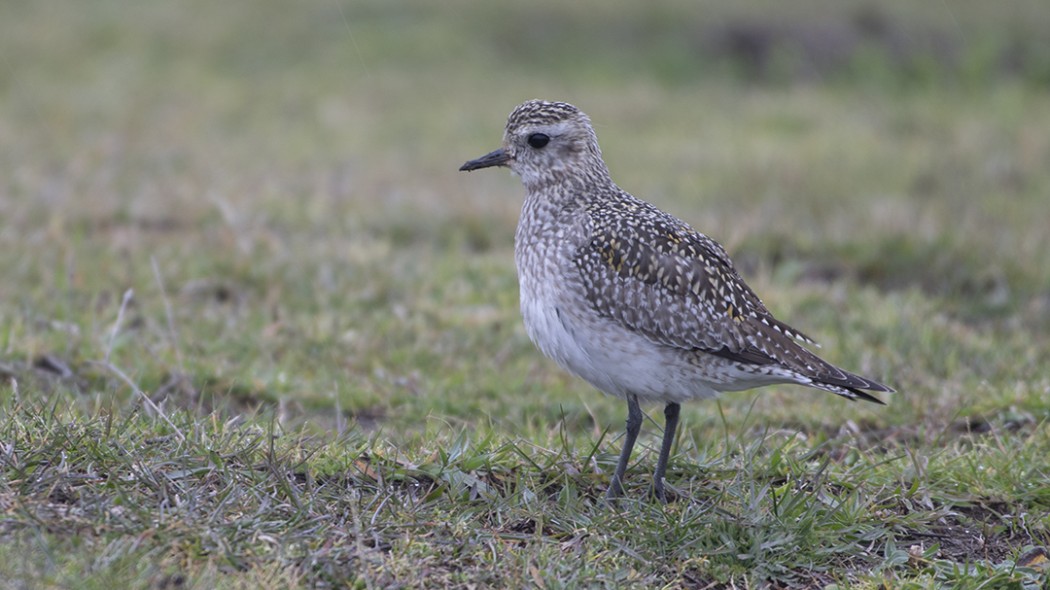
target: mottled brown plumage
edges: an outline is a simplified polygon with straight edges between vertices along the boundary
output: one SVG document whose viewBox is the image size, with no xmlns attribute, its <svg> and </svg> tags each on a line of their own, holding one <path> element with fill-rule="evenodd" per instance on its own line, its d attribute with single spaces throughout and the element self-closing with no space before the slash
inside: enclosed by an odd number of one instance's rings
<svg viewBox="0 0 1050 590">
<path fill-rule="evenodd" d="M 723 247 L 684 222 L 623 191 L 611 179 L 588 116 L 567 103 L 532 100 L 517 107 L 508 118 L 502 148 L 463 165 L 461 171 L 505 165 L 520 175 L 527 192 L 516 236 L 515 254 L 521 291 L 521 307 L 528 334 L 542 352 L 604 392 L 627 399 L 629 411 L 627 438 L 608 496 L 620 495 L 622 478 L 642 419 L 638 400 L 665 402 L 667 423 L 654 483 L 654 494 L 663 499 L 663 477 L 681 402 L 774 383 L 796 383 L 822 389 L 850 398 L 882 403 L 865 391 L 888 392 L 892 389 L 829 364 L 803 346 L 813 340 L 773 317 L 762 302 L 740 277 Z"/>
</svg>

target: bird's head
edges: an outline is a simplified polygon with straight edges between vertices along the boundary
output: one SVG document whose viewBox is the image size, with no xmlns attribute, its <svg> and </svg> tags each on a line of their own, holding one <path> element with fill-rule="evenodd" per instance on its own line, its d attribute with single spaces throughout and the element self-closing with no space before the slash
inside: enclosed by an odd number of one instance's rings
<svg viewBox="0 0 1050 590">
<path fill-rule="evenodd" d="M 495 166 L 506 166 L 521 177 L 525 186 L 541 186 L 569 178 L 588 174 L 608 179 L 608 171 L 603 161 L 595 132 L 587 115 L 569 103 L 531 100 L 516 107 L 508 118 L 501 148 L 462 165 L 460 171 L 469 171 Z"/>
</svg>

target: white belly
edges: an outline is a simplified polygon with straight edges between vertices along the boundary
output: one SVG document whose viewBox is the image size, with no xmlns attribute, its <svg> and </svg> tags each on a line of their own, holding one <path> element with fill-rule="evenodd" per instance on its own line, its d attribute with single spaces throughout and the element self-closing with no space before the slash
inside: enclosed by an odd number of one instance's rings
<svg viewBox="0 0 1050 590">
<path fill-rule="evenodd" d="M 551 301 L 523 297 L 521 307 L 525 325 L 530 338 L 544 354 L 572 373 L 582 378 L 598 389 L 608 394 L 623 398 L 631 394 L 648 401 L 681 402 L 691 399 L 710 398 L 718 395 L 717 379 L 713 382 L 704 379 L 699 368 L 684 355 L 625 330 L 614 323 L 594 315 L 589 311 L 573 313 Z"/>
</svg>

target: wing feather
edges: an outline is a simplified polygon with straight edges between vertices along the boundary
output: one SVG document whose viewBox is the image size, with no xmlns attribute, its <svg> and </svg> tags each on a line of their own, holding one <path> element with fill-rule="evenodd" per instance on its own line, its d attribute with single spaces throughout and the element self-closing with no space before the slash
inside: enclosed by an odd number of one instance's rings
<svg viewBox="0 0 1050 590">
<path fill-rule="evenodd" d="M 698 350 L 743 363 L 760 365 L 777 364 L 816 382 L 836 388 L 890 391 L 887 387 L 834 367 L 799 344 L 815 344 L 811 338 L 773 317 L 760 299 L 738 274 L 724 247 L 680 220 L 634 198 L 592 206 L 586 223 L 591 238 L 580 245 L 573 260 L 588 299 L 600 315 L 622 323 L 626 327 L 662 345 L 689 350 Z"/>
</svg>

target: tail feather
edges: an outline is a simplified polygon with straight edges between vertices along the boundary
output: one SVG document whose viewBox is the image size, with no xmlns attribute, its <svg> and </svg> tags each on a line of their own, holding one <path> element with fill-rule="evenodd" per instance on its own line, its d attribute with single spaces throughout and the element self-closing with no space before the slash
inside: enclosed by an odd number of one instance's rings
<svg viewBox="0 0 1050 590">
<path fill-rule="evenodd" d="M 778 365 L 794 376 L 794 382 L 829 391 L 852 400 L 861 400 L 885 405 L 881 400 L 867 392 L 893 393 L 895 390 L 881 383 L 846 371 L 826 361 L 792 340 L 783 338 L 776 355 L 753 346 L 738 350 L 732 350 L 727 347 L 705 351 L 710 354 L 744 364 L 759 365 Z"/>
<path fill-rule="evenodd" d="M 872 395 L 867 391 L 891 393 L 896 390 L 872 380 L 864 378 L 854 374 L 839 370 L 845 378 L 840 379 L 836 377 L 828 379 L 818 378 L 811 381 L 808 385 L 831 392 L 854 401 L 859 400 L 885 405 L 882 400 Z"/>
</svg>

